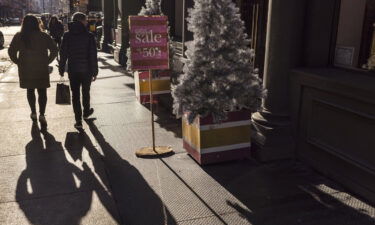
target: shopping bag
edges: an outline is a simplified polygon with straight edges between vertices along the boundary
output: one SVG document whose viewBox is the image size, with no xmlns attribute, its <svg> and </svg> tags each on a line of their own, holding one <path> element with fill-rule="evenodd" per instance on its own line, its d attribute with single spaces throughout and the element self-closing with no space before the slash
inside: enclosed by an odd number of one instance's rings
<svg viewBox="0 0 375 225">
<path fill-rule="evenodd" d="M 57 82 L 56 95 L 56 104 L 69 105 L 71 104 L 71 99 L 69 85 L 63 84 L 65 83 L 64 80 L 61 80 L 58 84 Z"/>
</svg>

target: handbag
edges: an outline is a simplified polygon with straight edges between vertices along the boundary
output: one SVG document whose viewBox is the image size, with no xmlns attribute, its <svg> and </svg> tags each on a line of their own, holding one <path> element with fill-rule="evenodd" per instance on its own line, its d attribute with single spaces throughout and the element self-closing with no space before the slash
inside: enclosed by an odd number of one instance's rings
<svg viewBox="0 0 375 225">
<path fill-rule="evenodd" d="M 65 81 L 62 77 L 60 81 L 60 82 L 57 83 L 56 94 L 56 104 L 69 105 L 71 104 L 71 98 L 69 85 L 67 85 L 66 86 Z"/>
</svg>

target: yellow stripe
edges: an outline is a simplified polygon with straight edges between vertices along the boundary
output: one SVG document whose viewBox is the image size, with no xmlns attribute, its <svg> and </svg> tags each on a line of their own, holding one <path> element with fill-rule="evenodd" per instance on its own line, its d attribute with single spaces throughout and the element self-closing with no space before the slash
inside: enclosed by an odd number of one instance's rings
<svg viewBox="0 0 375 225">
<path fill-rule="evenodd" d="M 189 125 L 184 117 L 182 121 L 183 138 L 187 142 L 198 151 L 200 151 L 200 149 L 216 147 L 232 145 L 244 143 L 249 143 L 250 141 L 251 129 L 251 125 L 238 126 L 234 127 L 213 129 L 201 131 L 196 124 Z"/>
<path fill-rule="evenodd" d="M 240 126 L 227 128 L 215 129 L 203 131 L 200 132 L 201 140 L 201 148 L 207 148 L 231 145 L 242 143 L 246 143 L 250 142 L 250 136 L 251 128 L 250 124 L 245 126 Z"/>
<path fill-rule="evenodd" d="M 153 91 L 159 91 L 170 90 L 170 80 L 153 80 L 152 82 L 153 87 Z M 139 86 L 140 84 L 140 92 L 143 93 L 149 93 L 149 82 L 147 81 L 140 81 Z"/>
</svg>

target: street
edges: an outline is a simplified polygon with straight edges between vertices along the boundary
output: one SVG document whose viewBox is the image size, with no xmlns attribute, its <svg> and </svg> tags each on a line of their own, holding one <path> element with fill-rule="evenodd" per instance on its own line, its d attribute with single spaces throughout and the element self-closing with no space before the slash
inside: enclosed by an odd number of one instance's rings
<svg viewBox="0 0 375 225">
<path fill-rule="evenodd" d="M 4 49 L 2 50 L 0 50 L 0 79 L 6 70 L 10 67 L 11 63 L 9 57 L 7 53 L 7 46 L 10 44 L 11 40 L 15 33 L 19 32 L 20 28 L 20 26 L 8 26 L 6 27 L 0 27 L 0 31 L 3 33 L 4 37 Z"/>
<path fill-rule="evenodd" d="M 172 115 L 169 108 L 161 105 L 157 106 L 155 119 L 156 145 L 171 145 L 175 154 L 169 157 L 144 159 L 136 157 L 134 153 L 137 149 L 151 145 L 150 110 L 138 102 L 135 96 L 133 76 L 127 72 L 114 61 L 111 54 L 99 53 L 99 70 L 98 80 L 92 84 L 91 101 L 95 110 L 94 118 L 84 122 L 84 132 L 80 133 L 74 129 L 74 115 L 71 105 L 55 105 L 56 85 L 60 78 L 57 71 L 56 61 L 51 64 L 54 69 L 51 75 L 51 86 L 48 90 L 48 100 L 46 116 L 48 123 L 48 132 L 44 134 L 40 133 L 38 125 L 33 124 L 29 117 L 30 111 L 26 98 L 26 90 L 19 88 L 17 66 L 9 63 L 6 48 L 0 51 L 0 62 L 3 67 L 0 77 L 0 225 L 36 224 L 41 225 L 67 225 L 90 224 L 100 225 L 121 224 L 149 225 L 170 224 L 214 224 L 291 225 L 295 224 L 326 225 L 356 224 L 365 225 L 375 224 L 375 208 L 348 192 L 345 188 L 322 176 L 303 164 L 294 160 L 261 164 L 249 159 L 201 167 L 182 148 L 181 122 Z M 8 44 L 19 27 L 2 27 Z"/>
</svg>

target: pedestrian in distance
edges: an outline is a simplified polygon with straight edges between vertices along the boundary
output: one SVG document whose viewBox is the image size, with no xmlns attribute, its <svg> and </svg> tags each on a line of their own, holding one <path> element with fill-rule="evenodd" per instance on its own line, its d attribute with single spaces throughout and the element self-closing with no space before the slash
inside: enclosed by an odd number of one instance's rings
<svg viewBox="0 0 375 225">
<path fill-rule="evenodd" d="M 31 110 L 31 114 L 30 116 L 33 121 L 37 121 L 35 88 L 38 92 L 39 114 L 39 120 L 42 126 L 47 126 L 45 115 L 47 100 L 47 90 L 50 86 L 49 65 L 56 58 L 58 51 L 56 44 L 49 35 L 41 31 L 40 25 L 38 19 L 32 15 L 26 15 L 21 26 L 21 31 L 14 36 L 9 47 L 8 52 L 10 58 L 18 67 L 18 71 L 20 82 L 20 87 L 27 90 L 27 97 Z"/>
<path fill-rule="evenodd" d="M 5 40 L 4 42 L 4 36 L 2 32 L 0 30 L 0 49 L 3 49 L 4 48 L 4 44 Z"/>
<path fill-rule="evenodd" d="M 68 63 L 68 76 L 70 81 L 70 85 L 72 93 L 72 103 L 76 122 L 74 126 L 77 129 L 82 129 L 82 116 L 85 120 L 92 115 L 95 109 L 90 108 L 90 92 L 91 82 L 96 80 L 98 73 L 98 65 L 96 44 L 94 35 L 88 31 L 87 26 L 88 22 L 85 14 L 78 12 L 73 15 L 73 22 L 69 24 L 69 31 L 64 34 L 60 50 L 59 72 L 63 78 L 67 61 Z M 82 112 L 81 99 L 80 95 L 81 89 L 82 87 L 82 93 L 83 115 Z"/>
<path fill-rule="evenodd" d="M 62 23 L 63 22 L 60 22 L 56 16 L 52 16 L 49 22 L 49 26 L 48 24 L 49 29 L 49 33 L 58 46 L 60 46 L 61 42 L 61 39 L 64 33 L 64 27 Z"/>
<path fill-rule="evenodd" d="M 47 19 L 44 15 L 42 16 L 41 17 L 42 25 L 41 29 L 44 31 L 48 30 L 48 23 Z"/>
</svg>

